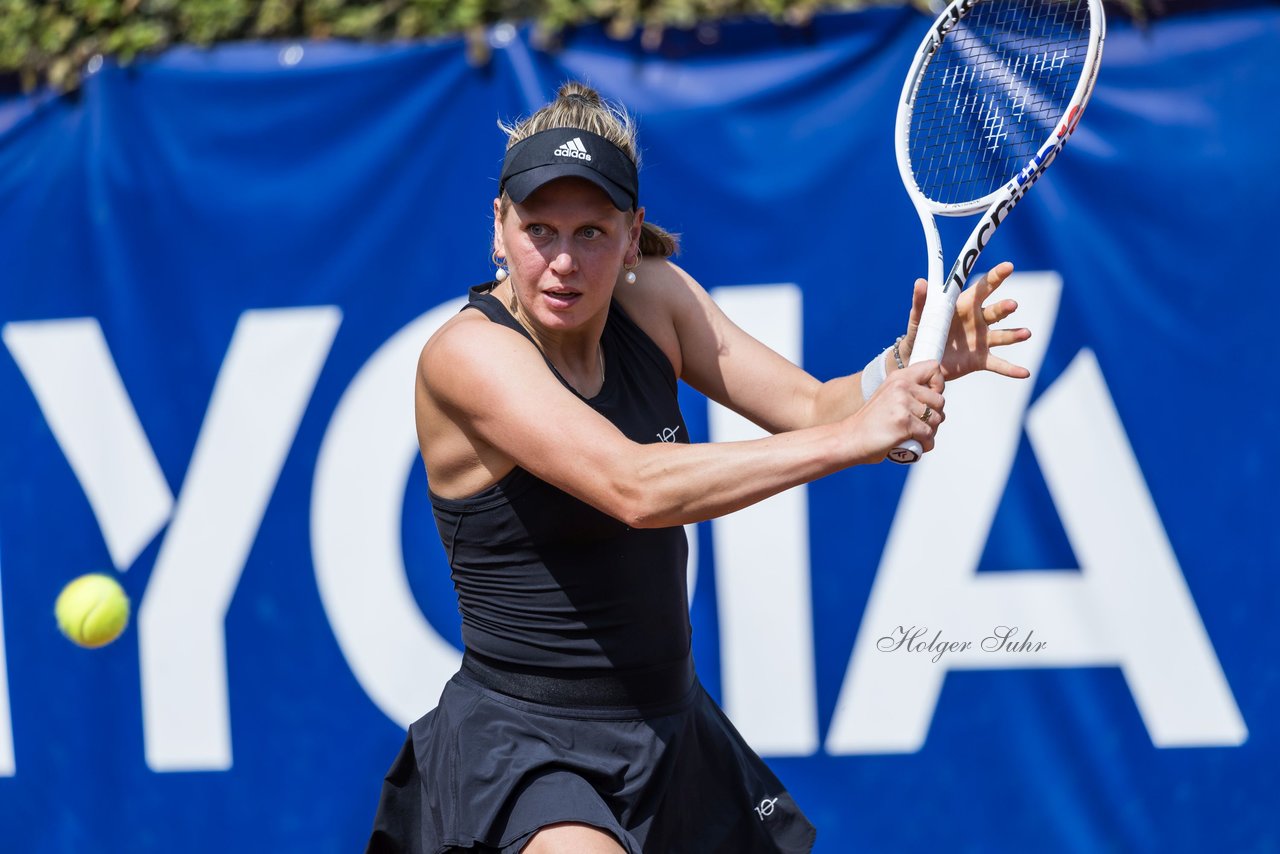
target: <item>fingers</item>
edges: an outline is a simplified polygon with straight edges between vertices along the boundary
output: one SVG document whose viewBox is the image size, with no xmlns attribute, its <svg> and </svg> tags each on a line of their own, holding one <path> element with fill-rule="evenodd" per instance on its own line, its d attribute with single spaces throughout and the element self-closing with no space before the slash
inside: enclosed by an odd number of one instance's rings
<svg viewBox="0 0 1280 854">
<path fill-rule="evenodd" d="M 1026 328 L 1018 328 L 1014 329 L 993 329 L 987 331 L 987 344 L 989 348 L 1009 345 L 1028 340 L 1031 336 L 1031 331 Z"/>
<path fill-rule="evenodd" d="M 935 434 L 946 417 L 944 412 L 931 406 L 925 406 L 917 412 L 912 412 L 913 417 L 917 419 L 926 430 L 930 437 Z M 918 431 L 913 429 L 911 432 L 919 439 Z M 915 424 L 909 424 L 908 428 L 916 428 Z"/>
<path fill-rule="evenodd" d="M 973 285 L 962 292 L 957 303 L 955 325 L 964 326 L 964 318 L 971 318 L 973 325 L 990 326 L 1003 320 L 1015 312 L 1018 306 L 1015 300 L 1003 300 L 987 305 L 988 298 L 1013 273 L 1013 265 L 1009 262 L 1002 262 L 978 279 Z"/>
<path fill-rule="evenodd" d="M 985 370 L 1004 376 L 1017 379 L 1026 379 L 1031 376 L 1030 371 L 1026 368 L 1020 365 L 1016 365 L 994 355 L 988 355 Z"/>
<path fill-rule="evenodd" d="M 945 389 L 945 380 L 941 364 L 935 360 L 929 360 L 910 364 L 905 368 L 892 373 L 890 378 L 914 386 L 931 389 L 939 394 Z"/>
<path fill-rule="evenodd" d="M 973 293 L 972 299 L 974 305 L 983 305 L 994 291 L 1011 275 L 1014 269 L 1012 263 L 1006 261 L 999 264 L 990 270 L 975 283 L 971 289 Z M 1016 308 L 1016 303 L 1007 311 L 1005 316 Z M 989 312 L 993 306 L 987 306 L 984 312 Z"/>
<path fill-rule="evenodd" d="M 988 305 L 983 308 L 983 318 L 987 325 L 994 325 L 1004 320 L 1014 313 L 1018 307 L 1017 301 L 1011 300 L 1004 300 Z"/>
<path fill-rule="evenodd" d="M 998 264 L 988 272 L 978 284 L 983 290 L 983 300 L 992 293 L 1013 273 L 1014 267 L 1011 262 L 1006 261 Z"/>
<path fill-rule="evenodd" d="M 896 414 L 894 419 L 900 436 L 917 440 L 926 451 L 932 448 L 936 432 L 946 417 L 945 412 L 944 383 L 940 364 L 934 360 L 913 365 L 896 373 L 898 379 L 896 384 L 900 390 L 895 406 Z"/>
<path fill-rule="evenodd" d="M 908 404 L 904 413 L 905 423 L 900 422 L 899 427 L 907 436 L 920 442 L 925 452 L 933 448 L 937 432 L 946 417 L 944 410 L 945 403 L 941 395 L 929 394 L 929 399 L 922 399 L 922 393 L 914 402 Z"/>
<path fill-rule="evenodd" d="M 910 318 L 911 323 L 917 324 L 922 313 L 928 289 L 928 281 L 922 278 L 918 278 L 914 283 L 911 313 Z"/>
<path fill-rule="evenodd" d="M 937 361 L 928 361 L 894 371 L 858 411 L 849 417 L 849 424 L 857 428 L 850 434 L 852 458 L 860 462 L 879 462 L 892 450 L 908 440 L 916 440 L 926 452 L 933 447 L 936 432 L 945 419 L 944 385 L 941 368 Z"/>
<path fill-rule="evenodd" d="M 912 396 L 919 406 L 909 407 L 913 413 L 936 428 L 944 418 L 945 399 L 939 386 L 931 384 L 926 386 L 914 386 L 909 389 Z"/>
<path fill-rule="evenodd" d="M 936 361 L 928 361 L 919 364 L 924 374 L 923 379 L 924 385 L 938 395 L 941 395 L 945 387 L 945 380 L 943 374 L 941 363 Z"/>
<path fill-rule="evenodd" d="M 907 334 L 907 345 L 908 349 L 913 345 L 915 332 L 918 327 L 922 315 L 928 288 L 927 279 L 917 279 L 914 284 L 911 309 L 909 315 Z"/>
<path fill-rule="evenodd" d="M 915 400 L 923 406 L 914 409 L 915 413 L 919 414 L 926 408 L 931 409 L 933 412 L 941 414 L 945 406 L 945 397 L 940 393 L 930 389 L 920 388 L 916 388 L 913 393 Z"/>
</svg>

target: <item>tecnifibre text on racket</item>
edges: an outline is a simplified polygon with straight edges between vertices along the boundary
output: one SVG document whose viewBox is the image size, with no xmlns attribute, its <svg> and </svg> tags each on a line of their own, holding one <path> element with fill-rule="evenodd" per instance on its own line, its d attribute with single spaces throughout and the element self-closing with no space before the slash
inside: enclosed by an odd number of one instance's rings
<svg viewBox="0 0 1280 854">
<path fill-rule="evenodd" d="M 1079 121 L 1096 79 L 1106 27 L 1101 0 L 955 0 L 941 13 L 922 42 L 902 90 L 896 121 L 896 149 L 900 174 L 923 225 L 929 254 L 927 297 L 911 355 L 911 363 L 942 359 L 958 296 L 992 234 L 1055 158 Z M 935 216 L 964 216 L 985 210 L 947 276 L 943 277 L 943 249 Z M 922 447 L 910 439 L 888 453 L 893 461 L 908 464 L 921 458 Z"/>
</svg>

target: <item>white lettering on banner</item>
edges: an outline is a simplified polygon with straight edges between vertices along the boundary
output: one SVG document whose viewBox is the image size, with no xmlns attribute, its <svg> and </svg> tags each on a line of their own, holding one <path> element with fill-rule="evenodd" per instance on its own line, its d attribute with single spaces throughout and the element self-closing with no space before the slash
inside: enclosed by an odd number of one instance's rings
<svg viewBox="0 0 1280 854">
<path fill-rule="evenodd" d="M 224 617 L 269 497 L 339 323 L 341 314 L 332 306 L 245 312 L 241 317 L 217 381 L 180 496 L 175 505 L 95 319 L 8 324 L 3 333 L 89 500 L 117 569 L 125 570 L 173 513 L 173 524 L 167 533 L 138 612 L 144 736 L 148 763 L 155 770 L 222 770 L 231 766 L 231 748 L 226 683 Z"/>
<path fill-rule="evenodd" d="M 1207 746 L 1239 746 L 1247 739 L 1248 731 L 1179 566 L 1092 351 L 1083 349 L 1028 414 L 1028 433 L 1062 522 L 1085 572 L 1088 611 L 1104 617 L 1108 641 L 1100 657 L 1121 667 L 1154 744 L 1160 747 Z"/>
<path fill-rule="evenodd" d="M 115 569 L 125 572 L 166 523 L 173 508 L 173 496 L 157 462 L 110 353 L 98 321 L 92 317 L 71 319 L 8 323 L 3 329 L 3 338 L 38 401 L 41 411 L 91 505 Z"/>
<path fill-rule="evenodd" d="M 1014 459 L 1032 386 L 989 375 L 974 375 L 948 389 L 948 423 L 938 447 L 910 472 L 867 605 L 826 742 L 831 754 L 916 752 L 923 746 L 947 670 L 1120 665 L 1156 746 L 1239 745 L 1248 734 L 1182 576 L 1094 357 L 1084 350 L 1031 408 L 1026 418 L 1033 448 L 1082 569 L 1077 574 L 1059 571 L 976 572 Z M 1051 641 L 1033 656 L 993 656 L 977 647 L 950 652 L 936 664 L 929 656 L 884 655 L 875 642 L 901 624 L 931 627 L 960 638 L 980 638 L 1013 621 Z M 1052 273 L 1021 273 L 1002 288 L 1002 296 L 1020 302 L 1019 321 L 1038 332 L 1031 340 L 1014 346 L 1008 357 L 1038 371 L 1057 312 L 1062 280 Z"/>
<path fill-rule="evenodd" d="M 174 500 L 119 376 L 98 322 L 92 318 L 66 319 L 8 323 L 3 327 L 2 338 L 35 396 L 46 421 L 86 495 L 115 568 L 124 572 L 166 523 Z M 13 776 L 16 772 L 6 667 L 0 636 L 0 776 Z"/>
<path fill-rule="evenodd" d="M 445 683 L 458 668 L 462 656 L 424 619 L 406 578 L 400 533 L 406 483 L 412 466 L 418 464 L 413 392 L 416 366 L 423 343 L 466 302 L 462 297 L 432 309 L 399 330 L 366 361 L 340 399 L 322 441 L 316 463 L 311 507 L 311 535 L 314 570 L 324 610 L 349 667 L 369 697 L 390 718 L 404 728 L 434 706 Z"/>
<path fill-rule="evenodd" d="M 749 743 L 760 753 L 776 756 L 812 754 L 818 747 L 809 556 L 807 488 L 800 486 L 713 521 L 712 530 L 721 643 L 722 692 L 725 709 Z M 802 291 L 793 284 L 717 288 L 711 296 L 735 323 L 797 365 L 802 361 Z M 718 404 L 709 403 L 709 433 L 712 442 L 742 441 L 766 435 L 763 430 Z"/>
<path fill-rule="evenodd" d="M 218 770 L 231 767 L 232 751 L 225 654 L 225 616 L 267 505 L 342 317 L 336 307 L 247 311 L 241 315 L 215 386 L 176 505 L 174 517 L 162 543 L 138 615 L 145 748 L 148 765 L 157 771 Z"/>
<path fill-rule="evenodd" d="M 1029 410 L 1030 385 L 981 374 L 948 389 L 948 427 L 940 447 L 911 470 L 860 628 L 825 746 L 832 754 L 912 752 L 923 746 L 948 668 L 1120 666 L 1156 746 L 1239 745 L 1248 735 L 1092 354 L 1084 350 Z M 124 572 L 172 518 L 137 615 L 146 760 L 155 771 L 226 770 L 232 761 L 224 621 L 252 543 L 342 316 L 334 306 L 245 312 L 230 343 L 180 493 L 175 503 L 95 319 L 9 323 L 2 334 L 91 505 L 113 562 Z M 423 314 L 386 342 L 358 372 L 334 412 L 316 459 L 311 515 L 312 549 L 321 601 L 349 666 L 375 705 L 405 727 L 433 705 L 460 655 L 421 615 L 407 581 L 399 532 L 407 477 L 418 461 L 410 388 L 420 346 L 460 305 L 457 299 Z M 750 742 L 765 756 L 808 755 L 818 750 L 806 492 L 801 486 L 713 522 L 725 707 Z M 1029 438 L 1082 571 L 976 572 L 1020 439 L 1024 413 Z M 718 288 L 713 296 L 743 328 L 798 364 L 801 357 L 801 291 L 791 284 Z M 897 625 L 932 626 L 952 638 L 978 638 L 1018 621 L 1048 643 L 1031 656 L 998 657 L 958 645 L 944 656 L 885 656 L 874 645 Z M 1003 287 L 1038 334 L 1010 356 L 1038 370 L 1057 311 L 1061 282 L 1055 274 L 1022 273 Z M 14 776 L 14 746 L 4 647 L 0 644 L 0 776 Z M 738 416 L 711 403 L 709 425 L 712 441 L 734 441 L 762 434 Z M 690 524 L 689 598 L 696 584 L 697 528 Z M 964 508 L 954 507 L 955 484 L 964 484 Z"/>
</svg>

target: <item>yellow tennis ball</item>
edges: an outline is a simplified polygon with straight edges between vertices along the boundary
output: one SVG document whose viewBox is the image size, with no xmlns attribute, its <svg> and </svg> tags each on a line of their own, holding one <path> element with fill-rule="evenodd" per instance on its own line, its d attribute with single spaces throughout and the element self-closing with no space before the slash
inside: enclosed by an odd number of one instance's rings
<svg viewBox="0 0 1280 854">
<path fill-rule="evenodd" d="M 113 641 L 123 632 L 129 620 L 130 604 L 128 597 L 115 579 L 105 574 L 86 574 L 67 584 L 56 599 L 55 614 L 61 632 L 79 646 L 90 648 L 101 647 Z"/>
</svg>

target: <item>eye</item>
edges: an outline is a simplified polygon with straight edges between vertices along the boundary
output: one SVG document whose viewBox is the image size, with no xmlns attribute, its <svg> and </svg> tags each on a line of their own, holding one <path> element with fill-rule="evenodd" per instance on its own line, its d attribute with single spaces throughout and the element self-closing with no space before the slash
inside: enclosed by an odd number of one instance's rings
<svg viewBox="0 0 1280 854">
<path fill-rule="evenodd" d="M 545 237 L 550 235 L 550 229 L 545 225 L 538 223 L 533 223 L 528 225 L 526 230 L 532 237 L 537 238 Z"/>
<path fill-rule="evenodd" d="M 603 231 L 595 226 L 586 226 L 581 231 L 582 236 L 587 239 L 595 239 L 603 235 Z"/>
</svg>

